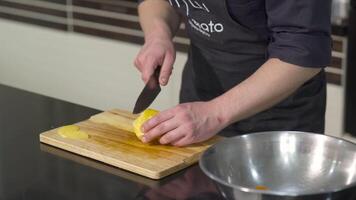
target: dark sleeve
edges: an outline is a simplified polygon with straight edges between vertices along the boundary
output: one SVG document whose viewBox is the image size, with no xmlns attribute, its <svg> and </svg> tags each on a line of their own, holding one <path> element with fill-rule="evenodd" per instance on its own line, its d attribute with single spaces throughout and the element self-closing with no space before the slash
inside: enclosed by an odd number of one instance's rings
<svg viewBox="0 0 356 200">
<path fill-rule="evenodd" d="M 138 4 L 139 4 L 145 0 L 138 0 Z"/>
<path fill-rule="evenodd" d="M 278 58 L 285 62 L 305 67 L 324 67 L 329 65 L 331 61 L 331 0 L 266 0 L 266 10 L 268 21 L 268 27 L 271 34 L 270 42 L 268 48 L 268 54 L 269 58 Z"/>
</svg>

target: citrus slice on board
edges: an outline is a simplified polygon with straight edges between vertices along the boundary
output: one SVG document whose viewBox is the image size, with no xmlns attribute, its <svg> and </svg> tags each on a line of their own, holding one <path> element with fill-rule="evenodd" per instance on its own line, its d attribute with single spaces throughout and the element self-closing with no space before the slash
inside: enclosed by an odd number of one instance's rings
<svg viewBox="0 0 356 200">
<path fill-rule="evenodd" d="M 159 111 L 152 109 L 146 109 L 140 114 L 138 118 L 135 119 L 133 123 L 134 131 L 136 135 L 139 139 L 143 139 L 142 138 L 144 134 L 141 129 L 143 124 L 150 119 L 159 113 Z"/>
<path fill-rule="evenodd" d="M 89 135 L 85 132 L 80 130 L 79 126 L 73 125 L 67 125 L 69 126 L 64 126 L 58 129 L 58 133 L 61 137 L 65 138 L 74 139 L 88 139 L 89 137 Z"/>
</svg>

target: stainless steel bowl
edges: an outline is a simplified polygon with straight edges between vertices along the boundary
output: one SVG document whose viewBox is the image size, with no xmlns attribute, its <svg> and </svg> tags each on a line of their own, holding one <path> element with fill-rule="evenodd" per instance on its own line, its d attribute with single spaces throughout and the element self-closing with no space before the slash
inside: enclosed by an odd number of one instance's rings
<svg viewBox="0 0 356 200">
<path fill-rule="evenodd" d="M 345 200 L 356 200 L 356 145 L 350 142 L 323 135 L 301 132 L 288 132 L 267 132 L 257 133 L 229 138 L 225 139 L 208 149 L 202 156 L 200 160 L 200 166 L 206 175 L 215 181 L 223 196 L 228 199 L 247 200 L 288 200 L 300 199 L 321 200 L 332 200 L 336 199 Z"/>
</svg>

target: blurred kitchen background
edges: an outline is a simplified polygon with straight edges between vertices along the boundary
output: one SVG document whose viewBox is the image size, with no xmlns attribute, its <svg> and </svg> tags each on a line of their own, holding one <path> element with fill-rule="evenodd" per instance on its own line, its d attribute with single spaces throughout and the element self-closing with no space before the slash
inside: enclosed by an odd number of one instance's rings
<svg viewBox="0 0 356 200">
<path fill-rule="evenodd" d="M 113 108 L 132 109 L 135 100 L 143 85 L 139 74 L 134 67 L 133 61 L 143 42 L 143 34 L 138 23 L 137 10 L 137 0 L 0 0 L 0 84 L 7 85 L 87 106 L 103 110 Z M 351 91 L 356 89 L 356 56 L 356 0 L 333 0 L 332 13 L 333 52 L 332 65 L 326 68 L 328 80 L 328 98 L 326 122 L 326 133 L 333 136 L 342 137 L 355 141 L 356 133 L 356 93 Z M 152 107 L 162 110 L 177 104 L 181 72 L 186 59 L 186 53 L 189 41 L 186 37 L 183 24 L 175 40 L 178 52 L 173 76 L 168 86 L 164 88 L 162 92 Z"/>
</svg>

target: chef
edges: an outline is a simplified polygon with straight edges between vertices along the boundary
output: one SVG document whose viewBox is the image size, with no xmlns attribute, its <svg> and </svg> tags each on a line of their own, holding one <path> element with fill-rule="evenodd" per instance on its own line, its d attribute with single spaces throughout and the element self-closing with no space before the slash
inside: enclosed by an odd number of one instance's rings
<svg viewBox="0 0 356 200">
<path fill-rule="evenodd" d="M 147 82 L 157 66 L 161 66 L 159 80 L 162 87 L 168 83 L 172 71 L 176 53 L 172 40 L 181 22 L 184 21 L 186 30 L 191 41 L 187 61 L 183 72 L 180 94 L 180 104 L 170 109 L 164 111 L 144 124 L 141 128 L 145 134 L 142 140 L 147 143 L 158 138 L 160 143 L 182 146 L 204 141 L 217 134 L 228 136 L 264 131 L 304 131 L 318 133 L 324 133 L 326 98 L 326 84 L 324 67 L 330 64 L 331 53 L 330 18 L 331 0 L 144 0 L 138 5 L 141 26 L 144 32 L 145 42 L 135 61 L 135 65 L 141 73 L 143 81 Z"/>
</svg>

